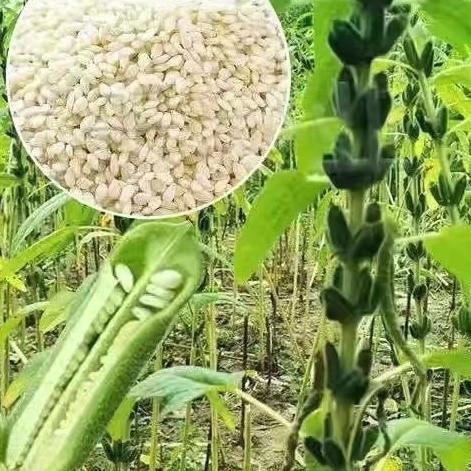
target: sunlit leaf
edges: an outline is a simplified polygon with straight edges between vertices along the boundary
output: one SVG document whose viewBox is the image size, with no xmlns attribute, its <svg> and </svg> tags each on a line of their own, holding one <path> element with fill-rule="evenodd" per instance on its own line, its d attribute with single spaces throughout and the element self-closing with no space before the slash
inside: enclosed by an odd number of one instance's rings
<svg viewBox="0 0 471 471">
<path fill-rule="evenodd" d="M 435 351 L 427 355 L 424 361 L 430 367 L 442 367 L 448 369 L 454 373 L 459 375 L 464 378 L 471 378 L 471 349 L 446 350 L 441 350 Z"/>
<path fill-rule="evenodd" d="M 402 447 L 425 447 L 431 450 L 440 460 L 447 471 L 465 471 L 466 467 L 471 461 L 471 442 L 469 438 L 457 432 L 451 431 L 432 425 L 427 422 L 417 419 L 410 418 L 394 420 L 388 422 L 388 435 L 391 442 L 390 455 Z M 380 435 L 377 445 L 382 448 L 384 439 Z"/>
<path fill-rule="evenodd" d="M 471 45 L 471 2 L 468 0 L 426 0 L 420 3 L 422 10 L 425 14 L 431 33 L 441 39 L 451 44 L 460 51 L 465 51 L 465 46 Z"/>
<path fill-rule="evenodd" d="M 127 437 L 129 418 L 133 408 L 136 401 L 136 398 L 128 396 L 123 401 L 113 416 L 113 417 L 107 426 L 107 431 L 113 440 L 125 440 Z"/>
<path fill-rule="evenodd" d="M 471 246 L 471 225 L 463 225 L 465 224 L 442 228 L 434 237 L 427 237 L 424 241 L 426 248 L 435 261 L 439 263 L 446 269 L 455 276 L 467 287 L 471 287 L 471 251 L 464 248 Z"/>
<path fill-rule="evenodd" d="M 7 410 L 14 404 L 29 385 L 35 377 L 38 371 L 47 359 L 49 355 L 49 350 L 45 350 L 34 355 L 22 369 L 16 375 L 6 391 L 4 398 L 4 406 Z"/>
<path fill-rule="evenodd" d="M 331 118 L 322 118 L 303 122 L 290 129 L 295 135 L 295 152 L 298 170 L 308 175 L 310 174 L 323 173 L 322 162 L 323 155 L 332 149 L 336 137 L 342 126 L 342 122 L 337 118 L 333 117 Z"/>
<path fill-rule="evenodd" d="M 21 224 L 11 242 L 11 252 L 14 253 L 18 250 L 20 246 L 33 231 L 42 229 L 45 221 L 53 214 L 66 204 L 71 198 L 67 193 L 61 192 L 45 202 L 34 210 L 25 221 Z"/>
<path fill-rule="evenodd" d="M 261 192 L 254 202 L 246 222 L 240 232 L 236 245 L 234 261 L 236 279 L 240 283 L 244 282 L 255 272 L 278 238 L 301 213 L 314 203 L 317 196 L 327 186 L 324 180 L 309 179 L 298 171 L 283 171 L 275 174 L 269 179 Z"/>
<path fill-rule="evenodd" d="M 56 293 L 50 298 L 49 303 L 42 315 L 39 322 L 39 328 L 44 333 L 52 330 L 57 326 L 66 320 L 74 299 L 75 297 L 75 293 L 68 290 L 64 290 Z"/>
</svg>

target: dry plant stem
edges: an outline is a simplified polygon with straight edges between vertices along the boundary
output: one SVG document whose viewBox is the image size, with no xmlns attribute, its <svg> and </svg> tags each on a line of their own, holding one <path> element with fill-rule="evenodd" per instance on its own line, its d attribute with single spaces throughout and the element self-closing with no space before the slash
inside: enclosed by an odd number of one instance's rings
<svg viewBox="0 0 471 471">
<path fill-rule="evenodd" d="M 214 304 L 210 304 L 206 313 L 206 330 L 209 353 L 209 365 L 212 370 L 217 370 L 218 351 L 217 348 L 217 336 L 216 313 Z M 211 404 L 211 471 L 218 471 L 219 467 L 219 439 L 218 414 L 216 409 Z M 214 271 L 215 267 L 215 260 L 213 259 L 210 263 L 208 269 L 208 283 L 211 293 L 215 288 L 215 275 Z M 211 251 L 215 253 L 215 243 L 214 236 L 211 235 L 210 241 Z M 210 226 L 211 234 L 213 233 L 214 220 L 211 218 Z"/>
<path fill-rule="evenodd" d="M 251 441 L 251 412 L 249 404 L 245 404 L 244 417 L 244 438 L 243 467 L 243 471 L 251 471 L 251 458 L 252 454 Z"/>
<path fill-rule="evenodd" d="M 152 403 L 151 432 L 149 459 L 149 471 L 156 471 L 160 465 L 159 461 L 160 457 L 159 448 L 159 433 L 160 411 L 160 398 L 153 398 Z M 154 371 L 162 370 L 162 345 L 159 345 L 156 352 L 156 358 L 154 364 Z"/>
<path fill-rule="evenodd" d="M 281 425 L 289 429 L 292 424 L 282 416 L 278 413 L 262 402 L 261 402 L 252 396 L 244 392 L 239 389 L 236 389 L 232 392 L 235 394 L 241 399 L 250 404 Z"/>
</svg>

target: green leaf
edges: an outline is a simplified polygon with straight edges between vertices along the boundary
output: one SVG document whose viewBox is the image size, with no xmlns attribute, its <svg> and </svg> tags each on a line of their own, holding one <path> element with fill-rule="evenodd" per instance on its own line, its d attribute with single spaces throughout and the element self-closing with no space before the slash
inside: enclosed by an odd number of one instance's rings
<svg viewBox="0 0 471 471">
<path fill-rule="evenodd" d="M 72 239 L 76 229 L 74 228 L 63 228 L 65 229 L 60 229 L 45 237 L 28 247 L 9 260 L 6 260 L 6 269 L 14 273 L 21 269 L 33 260 L 37 261 L 45 256 L 52 257 L 64 249 Z M 5 276 L 5 270 L 1 269 L 0 272 L 0 278 Z"/>
<path fill-rule="evenodd" d="M 152 397 L 157 397 L 161 398 L 164 406 L 161 414 L 165 414 L 211 392 L 233 391 L 237 386 L 238 379 L 237 375 L 219 372 L 200 367 L 192 366 L 180 366 L 161 370 L 154 373 L 134 387 L 129 394 L 130 396 L 143 398 Z"/>
<path fill-rule="evenodd" d="M 442 367 L 448 369 L 452 372 L 459 375 L 464 378 L 471 378 L 471 349 L 458 349 L 456 350 L 438 350 L 431 353 L 426 356 L 425 361 L 426 365 L 430 367 Z"/>
<path fill-rule="evenodd" d="M 59 193 L 35 209 L 21 225 L 13 238 L 11 245 L 11 252 L 16 253 L 19 248 L 29 235 L 34 231 L 42 229 L 46 220 L 66 203 L 66 202 L 72 198 L 66 193 Z"/>
<path fill-rule="evenodd" d="M 432 82 L 436 85 L 442 86 L 457 85 L 459 84 L 471 89 L 471 63 L 467 63 L 456 66 L 451 67 L 447 67 L 442 70 L 433 76 Z M 471 2 L 470 7 L 471 9 Z"/>
<path fill-rule="evenodd" d="M 295 152 L 298 170 L 308 175 L 310 174 L 323 173 L 322 160 L 323 155 L 332 149 L 335 139 L 342 126 L 342 122 L 337 118 L 334 117 L 330 118 L 323 118 L 312 120 L 302 122 L 291 130 L 295 133 Z"/>
<path fill-rule="evenodd" d="M 282 13 L 287 10 L 291 2 L 291 0 L 270 0 L 270 2 L 275 10 L 278 14 Z"/>
<path fill-rule="evenodd" d="M 13 175 L 6 173 L 0 173 L 0 189 L 4 189 L 19 184 L 21 180 Z"/>
<path fill-rule="evenodd" d="M 468 0 L 427 0 L 421 3 L 421 7 L 428 21 L 429 28 L 432 34 L 453 45 L 457 50 L 462 51 L 466 50 L 465 46 L 471 45 L 471 2 Z"/>
<path fill-rule="evenodd" d="M 0 325 L 0 346 L 4 342 L 9 335 L 16 329 L 27 316 L 35 312 L 44 310 L 49 304 L 46 300 L 41 302 L 38 302 L 28 305 L 17 311 L 14 315 L 9 317 L 7 320 Z"/>
<path fill-rule="evenodd" d="M 426 248 L 432 257 L 446 269 L 460 280 L 467 287 L 471 286 L 471 251 L 464 248 L 471 246 L 471 225 L 457 225 L 455 226 L 447 227 L 440 230 L 436 236 L 424 238 L 424 243 Z"/>
<path fill-rule="evenodd" d="M 127 396 L 116 411 L 113 417 L 110 421 L 107 426 L 107 431 L 113 440 L 125 440 L 127 436 L 129 419 L 132 410 L 136 402 L 136 398 Z"/>
<path fill-rule="evenodd" d="M 391 454 L 403 447 L 415 447 L 420 446 L 429 448 L 440 460 L 447 471 L 465 471 L 466 467 L 471 461 L 471 442 L 467 437 L 456 432 L 447 430 L 430 424 L 422 420 L 409 418 L 394 420 L 388 422 L 388 434 L 391 440 L 391 448 L 388 454 Z M 384 443 L 382 435 L 378 441 L 377 446 L 382 447 Z"/>
<path fill-rule="evenodd" d="M 303 106 L 305 113 L 305 119 L 309 120 L 332 116 L 333 112 L 331 105 L 331 97 L 334 80 L 341 67 L 339 60 L 335 57 L 327 41 L 328 35 L 332 25 L 333 20 L 345 17 L 351 11 L 353 0 L 339 0 L 335 1 L 327 0 L 317 0 L 313 2 L 313 15 L 315 19 L 315 23 L 313 43 L 314 55 L 316 65 L 315 69 L 308 78 L 303 101 Z"/>
<path fill-rule="evenodd" d="M 31 383 L 42 366 L 49 356 L 50 352 L 49 350 L 43 350 L 42 352 L 36 353 L 16 375 L 6 391 L 4 399 L 4 406 L 7 410 L 12 406 Z"/>
<path fill-rule="evenodd" d="M 322 179 L 308 178 L 299 172 L 293 171 L 283 171 L 275 174 L 269 179 L 261 192 L 254 202 L 246 222 L 242 228 L 236 243 L 234 264 L 236 280 L 240 283 L 245 282 L 258 267 L 280 235 L 286 230 L 297 216 L 308 208 L 315 200 L 317 196 L 326 186 L 326 182 Z"/>
<path fill-rule="evenodd" d="M 45 333 L 52 330 L 67 319 L 71 307 L 75 298 L 75 293 L 68 290 L 65 290 L 55 293 L 50 299 L 47 307 L 44 311 L 39 322 L 39 328 L 41 332 Z"/>
<path fill-rule="evenodd" d="M 200 292 L 193 295 L 189 302 L 192 306 L 193 310 L 198 311 L 206 307 L 211 304 L 217 304 L 215 305 L 226 304 L 235 304 L 242 309 L 246 310 L 246 305 L 243 303 L 235 300 L 232 294 L 229 294 L 217 292 Z"/>
<path fill-rule="evenodd" d="M 70 199 L 64 207 L 64 221 L 67 226 L 86 226 L 91 225 L 98 212 L 92 208 L 84 205 L 73 199 Z"/>
<path fill-rule="evenodd" d="M 211 390 L 206 393 L 206 396 L 211 404 L 211 408 L 216 411 L 217 414 L 224 424 L 229 430 L 233 432 L 236 426 L 236 420 L 233 413 L 231 412 L 221 399 L 217 391 Z"/>
</svg>

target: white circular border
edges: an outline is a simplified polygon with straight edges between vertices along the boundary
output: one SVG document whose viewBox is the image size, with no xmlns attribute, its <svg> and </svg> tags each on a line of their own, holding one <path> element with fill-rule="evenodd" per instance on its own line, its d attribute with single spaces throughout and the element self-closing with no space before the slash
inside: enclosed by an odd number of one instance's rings
<svg viewBox="0 0 471 471">
<path fill-rule="evenodd" d="M 30 159 L 34 162 L 36 166 L 49 181 L 59 189 L 68 194 L 68 196 L 85 206 L 89 207 L 99 212 L 108 214 L 124 218 L 148 221 L 175 218 L 192 214 L 199 212 L 217 203 L 232 194 L 243 185 L 259 170 L 274 147 L 284 125 L 289 108 L 292 85 L 292 67 L 290 54 L 290 50 L 281 21 L 273 6 L 269 0 L 261 0 L 267 3 L 269 8 L 276 19 L 276 23 L 280 31 L 282 43 L 287 55 L 286 60 L 288 68 L 285 104 L 280 123 L 271 142 L 268 146 L 266 152 L 262 155 L 259 163 L 241 180 L 226 193 L 216 198 L 211 202 L 194 208 L 190 210 L 166 215 L 160 215 L 150 216 L 132 214 L 120 213 L 106 209 L 81 199 L 70 194 L 71 190 L 64 187 L 54 179 L 48 176 L 44 171 L 41 164 L 30 153 L 20 131 L 17 130 L 13 114 L 11 113 L 13 124 L 23 146 L 27 152 Z M 9 80 L 10 56 L 10 47 L 7 56 L 6 79 L 6 91 L 8 103 L 12 103 L 10 92 Z M 16 26 L 21 20 L 23 13 L 34 0 L 30 0 L 23 8 L 18 18 L 10 39 L 10 46 L 15 39 Z M 218 1 L 216 0 L 206 0 L 206 2 L 211 1 Z"/>
</svg>

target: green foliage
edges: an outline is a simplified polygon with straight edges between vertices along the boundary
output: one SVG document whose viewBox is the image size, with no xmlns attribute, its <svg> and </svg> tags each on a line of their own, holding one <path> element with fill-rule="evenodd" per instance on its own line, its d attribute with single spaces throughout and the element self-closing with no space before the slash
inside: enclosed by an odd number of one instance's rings
<svg viewBox="0 0 471 471">
<path fill-rule="evenodd" d="M 232 391 L 237 387 L 238 379 L 237 375 L 213 371 L 208 369 L 195 366 L 179 366 L 157 371 L 131 389 L 130 396 L 143 398 L 150 397 L 157 397 L 161 399 L 163 403 L 163 407 L 162 414 L 165 414 L 182 406 L 198 398 L 214 392 L 228 392 Z"/>
<path fill-rule="evenodd" d="M 322 118 L 314 120 L 305 121 L 287 130 L 287 132 L 292 132 L 296 134 L 295 145 L 295 153 L 297 161 L 297 167 L 299 171 L 307 175 L 319 174 L 323 173 L 322 162 L 322 156 L 331 150 L 333 139 L 337 136 L 342 124 L 338 118 L 332 117 L 330 118 Z"/>
<path fill-rule="evenodd" d="M 44 204 L 36 208 L 21 225 L 18 229 L 11 243 L 11 252 L 16 253 L 32 232 L 36 231 L 41 232 L 47 219 L 66 204 L 67 202 L 71 200 L 67 193 L 59 193 L 45 202 Z"/>
<path fill-rule="evenodd" d="M 455 350 L 436 350 L 426 355 L 425 362 L 429 367 L 440 367 L 448 369 L 455 374 L 457 374 L 464 378 L 471 378 L 471 350 L 469 349 L 460 348 Z"/>
<path fill-rule="evenodd" d="M 424 446 L 431 450 L 440 460 L 447 471 L 465 471 L 466 467 L 471 461 L 471 443 L 468 437 L 462 435 L 456 432 L 446 430 L 428 423 L 422 420 L 409 418 L 389 421 L 387 431 L 391 447 L 388 453 L 391 454 L 403 447 L 415 447 Z M 384 443 L 384 439 L 382 436 L 376 444 L 381 448 Z"/>
<path fill-rule="evenodd" d="M 451 44 L 459 51 L 465 51 L 467 47 L 471 47 L 471 2 L 468 0 L 449 0 L 445 2 L 438 0 L 426 0 L 421 4 L 421 8 L 424 13 L 427 20 L 432 34 Z"/>
<path fill-rule="evenodd" d="M 285 231 L 296 217 L 314 203 L 317 196 L 327 185 L 322 179 L 311 179 L 295 171 L 284 171 L 275 174 L 269 179 L 259 196 L 255 200 L 247 220 L 240 233 L 235 250 L 234 265 L 235 275 L 238 282 L 245 282 L 258 267 L 280 235 Z"/>
<path fill-rule="evenodd" d="M 460 280 L 467 288 L 471 287 L 471 252 L 467 250 L 463 250 L 463 247 L 469 247 L 471 243 L 471 226 L 467 225 L 458 225 L 456 226 L 446 227 L 442 229 L 435 235 L 425 238 L 424 243 L 426 248 L 432 257 L 446 269 Z"/>
</svg>

